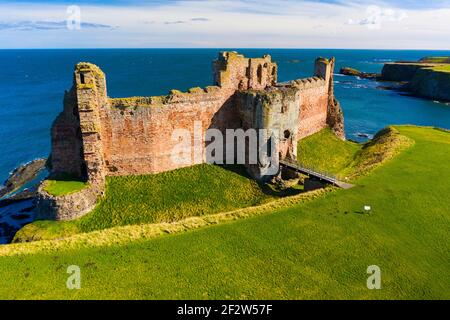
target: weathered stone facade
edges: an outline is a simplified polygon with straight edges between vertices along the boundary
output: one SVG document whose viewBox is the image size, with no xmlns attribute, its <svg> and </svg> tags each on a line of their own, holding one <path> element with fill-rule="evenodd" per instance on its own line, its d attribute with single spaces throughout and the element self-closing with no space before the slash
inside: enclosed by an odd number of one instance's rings
<svg viewBox="0 0 450 320">
<path fill-rule="evenodd" d="M 54 220 L 71 220 L 79 217 L 89 212 L 95 208 L 98 199 L 101 195 L 97 193 L 98 190 L 89 186 L 78 192 L 60 196 L 54 196 L 45 191 L 43 184 L 39 189 L 36 199 L 36 215 L 39 219 Z"/>
<path fill-rule="evenodd" d="M 314 77 L 281 84 L 277 83 L 277 66 L 268 55 L 261 58 L 247 58 L 234 52 L 223 52 L 213 64 L 215 86 L 203 88 L 193 88 L 186 92 L 172 90 L 167 96 L 119 98 L 108 98 L 104 73 L 96 66 L 88 63 L 80 63 L 75 67 L 74 84 L 71 90 L 65 94 L 64 110 L 54 122 L 52 130 L 52 176 L 69 174 L 81 177 L 88 181 L 95 194 L 100 195 L 104 189 L 105 175 L 131 175 L 156 173 L 205 162 L 205 136 L 195 136 L 194 129 L 200 123 L 202 132 L 212 128 L 223 132 L 227 129 L 275 129 L 282 133 L 276 141 L 277 150 L 281 158 L 296 158 L 297 141 L 319 131 L 327 126 L 331 126 L 337 135 L 344 138 L 342 113 L 333 95 L 333 74 L 334 60 L 317 58 Z M 185 129 L 189 131 L 194 142 L 194 148 L 190 149 L 192 156 L 190 161 L 181 165 L 172 161 L 172 150 L 180 143 L 172 138 L 174 129 Z M 250 172 L 258 179 L 265 173 L 249 166 Z"/>
</svg>

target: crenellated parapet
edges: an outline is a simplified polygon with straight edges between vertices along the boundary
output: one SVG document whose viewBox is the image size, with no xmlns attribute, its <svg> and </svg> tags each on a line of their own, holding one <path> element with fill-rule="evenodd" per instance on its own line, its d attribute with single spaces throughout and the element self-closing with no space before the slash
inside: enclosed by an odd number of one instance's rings
<svg viewBox="0 0 450 320">
<path fill-rule="evenodd" d="M 220 54 L 218 59 L 213 63 L 214 77 L 215 84 L 223 88 L 231 88 L 237 90 L 244 90 L 249 89 L 262 90 L 277 83 L 277 65 L 271 61 L 271 55 L 266 55 L 261 58 L 247 58 L 235 52 L 224 52 Z"/>
</svg>

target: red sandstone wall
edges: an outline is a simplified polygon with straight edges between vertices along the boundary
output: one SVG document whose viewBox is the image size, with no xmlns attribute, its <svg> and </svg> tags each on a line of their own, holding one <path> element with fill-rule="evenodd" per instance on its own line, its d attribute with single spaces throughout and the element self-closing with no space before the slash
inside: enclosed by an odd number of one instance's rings
<svg viewBox="0 0 450 320">
<path fill-rule="evenodd" d="M 78 176 L 82 175 L 81 168 L 81 154 L 82 150 L 81 133 L 79 130 L 79 119 L 77 119 L 76 115 L 78 111 L 74 89 L 73 89 L 65 94 L 64 103 L 64 110 L 58 116 L 53 123 L 51 131 L 52 139 L 52 172 L 55 176 L 63 174 Z"/>
<path fill-rule="evenodd" d="M 327 126 L 327 117 L 328 95 L 328 89 L 324 84 L 323 86 L 304 89 L 301 92 L 299 119 L 298 139 L 301 139 L 320 131 Z"/>
<path fill-rule="evenodd" d="M 195 158 L 193 149 L 190 163 L 180 165 L 172 161 L 171 155 L 174 148 L 179 142 L 172 139 L 172 132 L 176 129 L 188 129 L 193 140 L 194 136 L 194 121 L 201 121 L 203 134 L 198 143 L 197 154 L 202 155 L 205 146 L 204 133 L 209 127 L 221 129 L 237 127 L 239 123 L 237 112 L 233 112 L 234 104 L 230 101 L 233 91 L 216 89 L 215 92 L 195 94 L 185 94 L 180 98 L 174 97 L 175 101 L 163 104 L 146 106 L 118 108 L 109 106 L 103 109 L 101 123 L 102 131 L 101 135 L 106 166 L 109 174 L 114 175 L 147 174 L 170 170 L 203 162 L 203 156 Z"/>
</svg>

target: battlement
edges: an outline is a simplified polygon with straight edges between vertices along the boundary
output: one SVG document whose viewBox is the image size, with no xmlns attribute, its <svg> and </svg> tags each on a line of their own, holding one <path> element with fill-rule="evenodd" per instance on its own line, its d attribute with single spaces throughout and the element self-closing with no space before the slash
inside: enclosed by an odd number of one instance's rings
<svg viewBox="0 0 450 320">
<path fill-rule="evenodd" d="M 204 101 L 210 101 L 219 100 L 222 94 L 220 86 L 210 86 L 203 88 L 197 87 L 189 89 L 186 93 L 178 90 L 171 90 L 168 95 L 159 96 L 139 97 L 117 98 L 109 98 L 109 103 L 112 108 L 143 108 L 162 107 L 172 105 L 170 104 Z"/>
<path fill-rule="evenodd" d="M 313 76 L 315 77 L 312 77 L 301 79 L 294 80 L 284 85 L 285 86 L 295 87 L 296 88 L 300 90 L 305 90 L 313 88 L 322 87 L 326 86 L 326 80 L 323 78 L 317 76 Z"/>
<path fill-rule="evenodd" d="M 253 89 L 260 90 L 276 84 L 277 80 L 277 67 L 276 63 L 273 63 L 270 55 L 265 55 L 261 58 L 247 58 L 235 52 L 223 52 L 219 54 L 218 59 L 213 63 L 214 77 L 215 84 L 223 88 L 231 88 L 237 90 Z"/>
<path fill-rule="evenodd" d="M 342 113 L 335 102 L 332 83 L 334 60 L 318 58 L 315 63 L 313 77 L 277 84 L 277 66 L 268 54 L 258 58 L 247 58 L 235 52 L 221 52 L 213 64 L 214 85 L 203 88 L 196 87 L 183 92 L 172 89 L 167 95 L 143 97 L 111 98 L 107 95 L 105 75 L 99 67 L 83 61 L 75 66 L 73 87 L 64 95 L 64 109 L 52 126 L 52 176 L 67 175 L 77 176 L 90 183 L 90 199 L 85 205 L 93 206 L 92 197 L 101 196 L 104 190 L 105 177 L 109 175 L 133 175 L 157 173 L 204 162 L 207 143 L 204 135 L 198 136 L 195 130 L 200 129 L 204 134 L 209 129 L 216 129 L 224 132 L 228 129 L 262 129 L 277 130 L 284 134 L 275 142 L 281 159 L 295 160 L 297 141 L 330 125 L 338 135 L 343 136 Z M 197 143 L 187 151 L 192 157 L 186 164 L 173 162 L 172 154 L 179 141 L 173 138 L 173 131 L 183 129 Z M 56 211 L 51 216 L 63 218 L 78 216 L 67 211 L 73 207 L 59 205 L 58 199 L 48 200 L 48 195 L 42 195 L 42 206 Z M 263 179 L 265 169 L 257 164 L 246 168 L 255 179 Z M 76 208 L 79 215 L 87 211 L 85 207 Z"/>
</svg>

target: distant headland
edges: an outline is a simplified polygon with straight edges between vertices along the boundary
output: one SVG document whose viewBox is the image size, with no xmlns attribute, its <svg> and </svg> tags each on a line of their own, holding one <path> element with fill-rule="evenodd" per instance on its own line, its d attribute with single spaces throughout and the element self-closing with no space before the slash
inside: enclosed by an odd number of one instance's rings
<svg viewBox="0 0 450 320">
<path fill-rule="evenodd" d="M 428 99 L 446 102 L 450 102 L 450 57 L 426 57 L 416 61 L 401 61 L 385 63 L 383 68 L 381 74 L 361 72 L 362 71 L 347 67 L 341 69 L 339 73 L 350 76 L 357 76 L 363 78 L 389 82 L 394 82 L 397 84 L 387 86 L 387 88 L 396 89 L 408 92 L 413 95 Z"/>
</svg>

